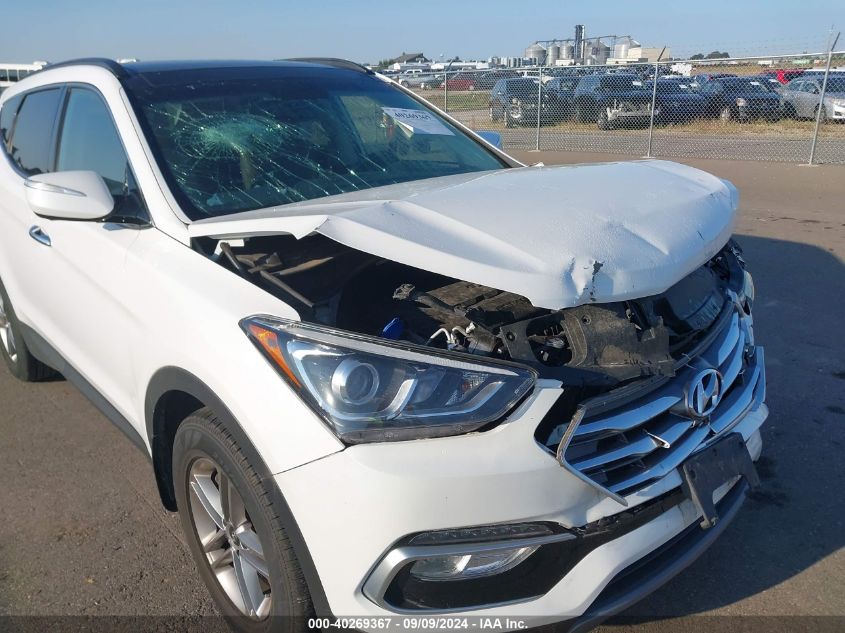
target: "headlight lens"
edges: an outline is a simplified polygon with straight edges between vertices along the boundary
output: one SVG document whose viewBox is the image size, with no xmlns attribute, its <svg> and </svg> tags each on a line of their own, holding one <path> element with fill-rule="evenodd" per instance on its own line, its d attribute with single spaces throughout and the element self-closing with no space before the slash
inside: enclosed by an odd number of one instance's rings
<svg viewBox="0 0 845 633">
<path fill-rule="evenodd" d="M 341 331 L 319 326 L 269 317 L 252 317 L 242 321 L 241 326 L 253 342 L 306 402 L 319 413 L 342 440 L 349 443 L 405 440 L 467 433 L 501 419 L 531 390 L 537 375 L 532 369 L 508 363 L 477 362 L 473 357 Z"/>
</svg>

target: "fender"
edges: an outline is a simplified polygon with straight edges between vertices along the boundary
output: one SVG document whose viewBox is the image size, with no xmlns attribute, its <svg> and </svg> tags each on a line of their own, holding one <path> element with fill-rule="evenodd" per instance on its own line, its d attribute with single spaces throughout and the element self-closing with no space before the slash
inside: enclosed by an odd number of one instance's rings
<svg viewBox="0 0 845 633">
<path fill-rule="evenodd" d="M 160 369 L 154 374 L 148 385 L 145 401 L 146 429 L 152 451 L 152 458 L 162 502 L 168 510 L 177 510 L 174 495 L 171 468 L 171 439 L 176 427 L 170 429 L 161 406 L 162 397 L 169 392 L 182 392 L 202 406 L 212 409 L 246 455 L 251 465 L 255 469 L 272 498 L 301 566 L 317 615 L 333 617 L 321 582 L 309 550 L 291 510 L 269 469 L 235 417 L 210 387 L 193 374 L 181 368 L 169 366 Z"/>
</svg>

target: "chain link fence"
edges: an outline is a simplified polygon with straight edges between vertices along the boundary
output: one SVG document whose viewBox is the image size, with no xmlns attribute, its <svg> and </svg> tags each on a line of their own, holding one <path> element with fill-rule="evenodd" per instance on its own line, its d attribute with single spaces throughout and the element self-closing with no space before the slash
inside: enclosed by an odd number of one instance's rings
<svg viewBox="0 0 845 633">
<path fill-rule="evenodd" d="M 398 81 L 473 129 L 500 131 L 505 149 L 533 149 L 646 156 L 845 164 L 845 50 L 827 53 L 632 64 L 613 66 L 565 66 L 480 70 L 455 70 L 402 78 Z"/>
</svg>

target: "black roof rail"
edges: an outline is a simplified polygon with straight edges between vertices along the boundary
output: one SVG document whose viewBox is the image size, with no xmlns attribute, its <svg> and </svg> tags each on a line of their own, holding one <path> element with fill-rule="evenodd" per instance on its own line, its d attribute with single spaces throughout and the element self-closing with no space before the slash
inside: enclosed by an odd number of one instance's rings
<svg viewBox="0 0 845 633">
<path fill-rule="evenodd" d="M 351 70 L 368 74 L 374 74 L 373 71 L 358 63 L 338 58 L 323 57 L 304 57 L 302 58 L 289 58 L 283 61 L 301 62 L 325 65 L 337 68 Z"/>
<path fill-rule="evenodd" d="M 129 76 L 125 68 L 120 64 L 113 60 L 105 58 L 78 58 L 55 63 L 51 63 L 45 66 L 36 72 L 64 67 L 81 65 L 94 66 L 106 69 L 119 79 Z"/>
</svg>

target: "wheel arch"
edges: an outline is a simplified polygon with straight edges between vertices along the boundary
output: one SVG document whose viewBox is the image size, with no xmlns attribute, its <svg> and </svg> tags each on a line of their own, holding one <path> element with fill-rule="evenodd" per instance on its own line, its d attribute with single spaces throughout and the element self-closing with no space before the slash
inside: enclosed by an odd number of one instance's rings
<svg viewBox="0 0 845 633">
<path fill-rule="evenodd" d="M 177 512 L 172 469 L 172 449 L 175 433 L 182 421 L 192 413 L 206 407 L 212 410 L 235 440 L 272 495 L 274 503 L 302 568 L 317 615 L 331 617 L 331 611 L 320 579 L 304 538 L 292 513 L 283 495 L 266 464 L 235 417 L 214 391 L 199 378 L 185 369 L 171 366 L 159 369 L 150 380 L 145 397 L 145 420 L 157 485 L 162 503 L 166 509 Z"/>
</svg>

